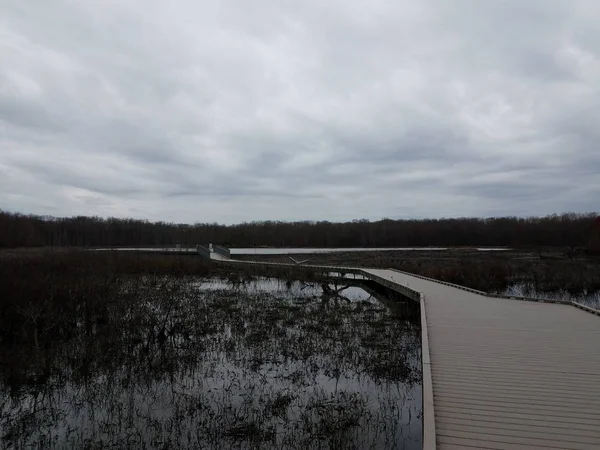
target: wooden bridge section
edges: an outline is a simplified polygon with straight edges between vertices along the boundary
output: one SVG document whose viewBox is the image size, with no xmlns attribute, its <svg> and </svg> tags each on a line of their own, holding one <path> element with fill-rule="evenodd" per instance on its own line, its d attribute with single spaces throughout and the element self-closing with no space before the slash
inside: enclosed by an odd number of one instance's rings
<svg viewBox="0 0 600 450">
<path fill-rule="evenodd" d="M 424 358 L 424 402 L 430 401 L 430 405 L 424 404 L 424 448 L 458 449 L 481 448 L 499 449 L 512 448 L 535 449 L 585 449 L 600 448 L 600 317 L 566 303 L 547 303 L 491 297 L 472 290 L 464 289 L 391 270 L 366 269 L 364 273 L 423 293 L 422 314 L 426 317 L 425 330 L 429 356 Z M 427 395 L 427 369 L 429 365 L 432 395 Z"/>
<path fill-rule="evenodd" d="M 531 301 L 490 296 L 482 292 L 393 270 L 349 268 L 307 265 L 315 269 L 359 273 L 421 303 L 423 367 L 423 446 L 424 450 L 441 449 L 600 449 L 600 321 L 599 312 L 567 302 Z M 226 259 L 223 255 L 213 255 L 214 260 L 239 264 L 277 264 Z"/>
</svg>

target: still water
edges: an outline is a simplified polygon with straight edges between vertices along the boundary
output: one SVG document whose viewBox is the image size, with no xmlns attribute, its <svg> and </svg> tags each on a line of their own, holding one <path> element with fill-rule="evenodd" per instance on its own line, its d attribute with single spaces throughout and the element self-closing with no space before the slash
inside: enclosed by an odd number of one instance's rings
<svg viewBox="0 0 600 450">
<path fill-rule="evenodd" d="M 310 254 L 321 253 L 355 252 L 404 251 L 446 251 L 451 249 L 444 247 L 400 247 L 390 248 L 366 248 L 364 247 L 350 248 L 275 248 L 248 247 L 244 248 L 230 248 L 231 255 L 249 255 L 253 254 L 260 255 Z M 116 247 L 114 248 L 98 248 L 93 250 L 102 251 L 108 251 L 112 250 L 125 251 L 166 252 L 182 253 L 189 252 L 196 252 L 196 248 L 155 247 Z M 511 250 L 508 248 L 502 248 L 482 247 L 472 249 L 481 252 L 499 252 Z"/>
<path fill-rule="evenodd" d="M 387 248 L 312 248 L 255 248 L 231 248 L 230 251 L 232 255 L 245 255 L 249 254 L 266 255 L 293 254 L 305 254 L 326 253 L 349 252 L 367 252 L 390 251 L 444 251 L 448 248 L 436 247 Z"/>
<path fill-rule="evenodd" d="M 214 279 L 170 282 L 137 278 L 123 285 L 122 298 L 114 299 L 115 311 L 106 313 L 90 328 L 74 322 L 72 335 L 43 344 L 41 348 L 21 348 L 11 368 L 2 368 L 0 388 L 0 425 L 2 445 L 8 448 L 292 448 L 331 448 L 418 449 L 421 445 L 421 371 L 419 322 L 399 308 L 390 308 L 357 286 L 330 286 L 340 292 L 340 296 L 325 296 L 320 285 L 264 279 L 249 282 Z"/>
<path fill-rule="evenodd" d="M 358 248 L 230 248 L 231 255 L 246 255 L 250 254 L 265 255 L 292 254 L 304 254 L 327 253 L 350 252 L 368 252 L 391 251 L 445 251 L 450 249 L 443 247 L 425 247 L 381 248 L 367 248 L 362 247 Z M 510 250 L 507 248 L 476 248 L 475 251 L 505 251 Z"/>
</svg>

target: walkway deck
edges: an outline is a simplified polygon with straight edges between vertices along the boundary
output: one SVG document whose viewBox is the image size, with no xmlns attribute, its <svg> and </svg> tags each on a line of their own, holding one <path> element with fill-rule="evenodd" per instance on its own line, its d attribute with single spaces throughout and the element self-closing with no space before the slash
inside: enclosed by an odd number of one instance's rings
<svg viewBox="0 0 600 450">
<path fill-rule="evenodd" d="M 534 449 L 600 449 L 600 317 L 569 305 L 523 301 L 489 297 L 391 270 L 366 270 L 363 272 L 423 292 L 428 334 L 437 448 L 448 449 L 488 448 L 493 449 L 519 448 Z M 426 437 L 430 445 L 432 436 Z"/>
<path fill-rule="evenodd" d="M 567 304 L 546 303 L 491 297 L 478 292 L 392 270 L 349 268 L 421 302 L 423 333 L 423 368 L 424 450 L 443 449 L 600 449 L 600 316 Z M 329 270 L 344 269 L 324 266 L 303 266 Z M 257 263 L 246 261 L 234 261 L 238 263 Z"/>
</svg>

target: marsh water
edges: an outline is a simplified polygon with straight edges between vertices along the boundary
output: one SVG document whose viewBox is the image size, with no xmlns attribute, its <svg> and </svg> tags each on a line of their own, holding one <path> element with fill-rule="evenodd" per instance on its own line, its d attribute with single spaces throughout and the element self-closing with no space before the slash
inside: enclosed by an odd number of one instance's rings
<svg viewBox="0 0 600 450">
<path fill-rule="evenodd" d="M 306 254 L 339 253 L 364 252 L 412 251 L 417 251 L 426 252 L 430 251 L 441 252 L 451 250 L 449 247 L 386 247 L 374 248 L 370 247 L 338 248 L 309 248 L 279 247 L 275 248 L 267 247 L 243 247 L 238 248 L 229 248 L 231 255 L 273 255 Z M 127 247 L 95 248 L 94 251 L 139 251 L 150 252 L 197 253 L 196 247 L 175 247 L 171 246 L 161 247 Z M 479 252 L 498 252 L 509 251 L 509 248 L 480 247 L 472 250 Z"/>
<path fill-rule="evenodd" d="M 376 248 L 361 247 L 351 248 L 272 248 L 251 247 L 247 248 L 230 248 L 231 255 L 250 255 L 254 254 L 259 255 L 301 254 L 337 253 L 346 252 L 371 252 L 404 251 L 446 251 L 450 249 L 446 247 L 398 247 Z M 508 248 L 476 248 L 473 250 L 483 252 L 490 251 L 494 252 L 501 251 L 508 251 Z"/>
<path fill-rule="evenodd" d="M 36 340 L 35 346 L 18 349 L 12 367 L 2 368 L 0 387 L 0 445 L 4 448 L 178 448 L 417 449 L 421 447 L 421 364 L 418 308 L 409 301 L 374 292 L 366 286 L 308 284 L 270 279 L 239 280 L 207 279 L 140 278 L 123 284 L 115 298 L 107 299 L 107 306 L 91 320 L 74 319 L 71 332 L 50 341 Z"/>
</svg>

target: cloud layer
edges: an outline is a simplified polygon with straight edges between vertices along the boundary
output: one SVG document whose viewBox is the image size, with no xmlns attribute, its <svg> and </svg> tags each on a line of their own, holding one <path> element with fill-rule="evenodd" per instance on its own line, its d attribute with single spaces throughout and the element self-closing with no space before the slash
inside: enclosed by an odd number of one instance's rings
<svg viewBox="0 0 600 450">
<path fill-rule="evenodd" d="M 117 0 L 105 2 L 9 0 L 0 4 L 0 209 L 54 215 L 129 216 L 154 220 L 232 222 L 267 219 L 324 219 L 333 220 L 454 216 L 529 215 L 568 211 L 583 212 L 598 210 L 600 183 L 600 11 L 595 1 L 405 1 L 391 0 L 277 1 Z"/>
</svg>

